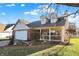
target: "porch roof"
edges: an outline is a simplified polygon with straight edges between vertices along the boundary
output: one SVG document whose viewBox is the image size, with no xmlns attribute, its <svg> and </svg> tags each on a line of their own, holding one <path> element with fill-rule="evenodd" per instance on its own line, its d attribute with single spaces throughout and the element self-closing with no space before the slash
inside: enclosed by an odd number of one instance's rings
<svg viewBox="0 0 79 59">
<path fill-rule="evenodd" d="M 65 17 L 61 17 L 60 19 L 59 17 L 56 23 L 51 23 L 41 24 L 41 21 L 40 20 L 38 21 L 33 22 L 27 25 L 27 26 L 32 27 L 46 27 L 59 26 L 64 26 L 65 25 L 65 21 L 67 21 L 63 18 Z"/>
</svg>

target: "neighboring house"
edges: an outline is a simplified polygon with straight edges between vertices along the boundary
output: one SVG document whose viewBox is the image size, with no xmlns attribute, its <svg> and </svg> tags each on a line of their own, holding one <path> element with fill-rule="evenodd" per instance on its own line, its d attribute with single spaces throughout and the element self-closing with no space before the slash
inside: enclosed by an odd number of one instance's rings
<svg viewBox="0 0 79 59">
<path fill-rule="evenodd" d="M 6 25 L 1 23 L 0 24 L 0 32 L 3 32 Z"/>
<path fill-rule="evenodd" d="M 72 37 L 79 37 L 79 26 L 78 28 L 74 22 L 70 23 L 69 24 L 69 31 L 68 29 L 69 33 L 69 36 Z"/>
<path fill-rule="evenodd" d="M 79 27 L 76 27 L 76 34 L 78 38 L 79 36 Z"/>
<path fill-rule="evenodd" d="M 68 43 L 69 41 L 69 31 L 66 30 L 69 29 L 69 25 L 68 18 L 66 17 L 57 17 L 57 16 L 54 12 L 52 15 L 51 13 L 52 16 L 50 20 L 49 18 L 45 16 L 41 16 L 41 20 L 29 23 L 29 22 L 22 20 L 18 20 L 16 24 L 13 29 L 13 34 L 15 42 L 16 44 L 16 41 L 23 40 L 24 41 L 31 40 L 35 40 L 39 41 L 40 40 L 45 42 L 48 41 L 52 41 L 59 42 Z M 65 13 L 64 15 L 66 15 Z"/>
<path fill-rule="evenodd" d="M 14 24 L 6 24 L 6 25 L 2 32 L 0 32 L 0 39 L 8 39 L 12 37 L 12 29 L 14 26 Z"/>
<path fill-rule="evenodd" d="M 69 23 L 69 27 L 68 32 L 69 30 L 69 36 L 72 37 L 76 37 L 77 33 L 76 32 L 76 27 L 75 23 Z"/>
<path fill-rule="evenodd" d="M 0 40 L 2 38 L 2 34 L 1 34 L 4 30 L 6 25 L 1 23 L 0 24 Z"/>
</svg>

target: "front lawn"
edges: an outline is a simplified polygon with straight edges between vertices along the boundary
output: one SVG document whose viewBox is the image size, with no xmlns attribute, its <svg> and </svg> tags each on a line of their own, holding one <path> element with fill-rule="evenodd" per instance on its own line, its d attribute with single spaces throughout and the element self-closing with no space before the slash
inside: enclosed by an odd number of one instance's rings
<svg viewBox="0 0 79 59">
<path fill-rule="evenodd" d="M 35 55 L 39 56 L 39 55 L 43 56 L 41 55 L 46 56 L 79 56 L 79 38 L 71 38 L 70 44 L 66 46 L 64 45 L 57 45 L 53 47 L 40 51 L 32 54 L 30 55 L 37 56 Z"/>
<path fill-rule="evenodd" d="M 0 41 L 4 41 L 9 40 L 11 39 L 0 39 Z"/>
<path fill-rule="evenodd" d="M 58 55 L 69 56 L 79 56 L 79 38 L 71 38 L 71 44 L 67 46 L 63 46 L 65 47 L 58 53 Z"/>
<path fill-rule="evenodd" d="M 43 45 L 39 45 L 29 46 L 8 46 L 0 48 L 0 55 L 7 56 L 24 56 L 29 55 L 36 52 L 46 49 L 50 48 L 51 46 L 55 46 L 51 44 L 45 45 L 44 43 Z"/>
<path fill-rule="evenodd" d="M 0 48 L 0 55 L 7 56 L 27 56 L 25 55 L 32 56 L 79 56 L 79 38 L 71 38 L 71 39 L 70 43 L 71 41 L 70 45 L 65 45 L 67 46 L 59 44 L 58 45 L 50 44 L 37 45 L 31 46 L 9 46 Z"/>
</svg>

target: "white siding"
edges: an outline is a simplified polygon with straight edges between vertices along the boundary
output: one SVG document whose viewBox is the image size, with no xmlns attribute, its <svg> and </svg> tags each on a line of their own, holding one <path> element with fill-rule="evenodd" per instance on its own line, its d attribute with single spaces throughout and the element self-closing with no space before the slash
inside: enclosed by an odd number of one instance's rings
<svg viewBox="0 0 79 59">
<path fill-rule="evenodd" d="M 20 22 L 19 22 L 14 29 L 15 30 L 27 29 L 30 28 L 28 27 L 24 24 Z"/>
<path fill-rule="evenodd" d="M 12 33 L 10 32 L 2 32 L 4 33 L 0 33 L 0 39 L 9 39 L 10 36 L 12 36 Z"/>
<path fill-rule="evenodd" d="M 18 40 L 27 40 L 27 31 L 16 31 L 15 34 L 15 39 Z"/>
</svg>

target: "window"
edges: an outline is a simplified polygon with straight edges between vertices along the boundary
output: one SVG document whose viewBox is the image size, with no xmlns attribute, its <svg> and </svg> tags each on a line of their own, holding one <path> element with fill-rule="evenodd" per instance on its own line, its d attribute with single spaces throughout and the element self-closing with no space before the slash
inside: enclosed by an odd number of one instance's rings
<svg viewBox="0 0 79 59">
<path fill-rule="evenodd" d="M 51 31 L 51 35 L 60 35 L 61 31 Z"/>
<path fill-rule="evenodd" d="M 41 24 L 46 24 L 46 19 L 42 19 L 41 22 Z"/>
<path fill-rule="evenodd" d="M 57 21 L 57 19 L 52 18 L 51 21 L 51 23 L 56 23 Z"/>
</svg>

